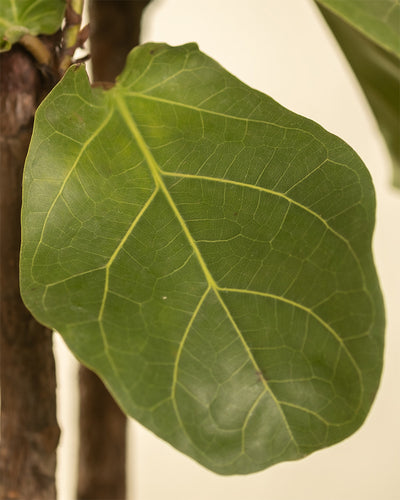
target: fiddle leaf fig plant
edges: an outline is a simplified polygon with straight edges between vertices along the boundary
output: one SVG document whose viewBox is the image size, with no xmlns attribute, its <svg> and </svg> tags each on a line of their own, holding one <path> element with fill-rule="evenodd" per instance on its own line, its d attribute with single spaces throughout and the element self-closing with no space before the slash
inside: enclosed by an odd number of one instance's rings
<svg viewBox="0 0 400 500">
<path fill-rule="evenodd" d="M 371 251 L 375 212 L 374 191 L 368 171 L 354 151 L 339 138 L 239 81 L 192 44 L 176 47 L 150 42 L 131 51 L 124 72 L 112 88 L 91 88 L 84 66 L 72 66 L 38 109 L 23 180 L 21 292 L 26 305 L 40 322 L 59 331 L 75 356 L 100 375 L 124 411 L 183 452 L 218 474 L 242 474 L 255 472 L 281 461 L 297 459 L 346 438 L 363 423 L 377 391 L 382 365 L 384 318 L 383 305 Z"/>
</svg>

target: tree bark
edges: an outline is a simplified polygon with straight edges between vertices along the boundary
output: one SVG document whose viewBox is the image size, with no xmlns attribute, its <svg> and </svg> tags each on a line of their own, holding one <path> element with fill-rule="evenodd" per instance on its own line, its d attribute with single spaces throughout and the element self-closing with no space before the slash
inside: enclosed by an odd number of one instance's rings
<svg viewBox="0 0 400 500">
<path fill-rule="evenodd" d="M 78 500 L 124 500 L 126 495 L 126 418 L 109 394 L 103 384 L 93 372 L 82 366 L 80 372 L 80 440 L 78 486 Z M 123 70 L 128 52 L 139 43 L 140 25 L 143 10 L 150 0 L 91 0 L 89 4 L 90 18 L 90 32 L 91 54 L 94 81 L 114 82 L 117 75 Z"/>
<path fill-rule="evenodd" d="M 0 376 L 1 398 L 0 487 L 0 498 L 6 500 L 53 500 L 56 496 L 55 480 L 56 452 L 59 436 L 59 430 L 56 419 L 56 384 L 51 332 L 35 321 L 23 304 L 19 291 L 19 276 L 20 218 L 22 171 L 32 131 L 33 116 L 39 102 L 48 89 L 49 83 L 41 76 L 32 57 L 21 47 L 15 46 L 8 52 L 0 55 L 0 252 Z"/>
</svg>

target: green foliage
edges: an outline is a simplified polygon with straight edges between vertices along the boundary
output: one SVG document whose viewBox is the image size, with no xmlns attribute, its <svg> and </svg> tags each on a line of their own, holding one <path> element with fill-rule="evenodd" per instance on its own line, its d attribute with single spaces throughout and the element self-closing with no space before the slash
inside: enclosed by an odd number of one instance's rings
<svg viewBox="0 0 400 500">
<path fill-rule="evenodd" d="M 132 51 L 116 86 L 109 90 L 91 88 L 83 67 L 73 67 L 39 108 L 24 175 L 22 224 L 21 289 L 25 303 L 39 321 L 59 331 L 76 356 L 101 376 L 124 410 L 165 440 L 209 468 L 221 474 L 251 473 L 284 460 L 295 460 L 347 437 L 362 424 L 376 393 L 381 371 L 384 322 L 382 300 L 371 254 L 375 201 L 370 175 L 352 148 L 314 123 L 289 111 L 268 97 L 244 85 L 191 44 L 174 48 L 159 44 L 147 44 Z"/>
<path fill-rule="evenodd" d="M 400 188 L 400 3 L 395 0 L 318 0 L 322 13 L 336 37 L 351 65 L 362 87 L 376 117 L 391 154 L 393 163 L 393 184 Z"/>
<path fill-rule="evenodd" d="M 25 34 L 35 35 L 40 34 L 50 34 L 55 32 L 60 28 L 65 8 L 65 1 L 61 0 L 1 0 L 0 5 L 0 52 L 9 50 L 13 44 L 17 42 Z"/>
<path fill-rule="evenodd" d="M 389 52 L 400 56 L 399 32 L 400 20 L 400 5 L 398 0 L 315 0 L 320 4 L 344 20 L 355 29 Z"/>
</svg>

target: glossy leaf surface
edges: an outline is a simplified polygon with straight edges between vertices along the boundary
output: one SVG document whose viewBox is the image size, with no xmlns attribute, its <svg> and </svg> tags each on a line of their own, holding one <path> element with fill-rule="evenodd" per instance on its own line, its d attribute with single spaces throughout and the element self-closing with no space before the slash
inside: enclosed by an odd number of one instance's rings
<svg viewBox="0 0 400 500">
<path fill-rule="evenodd" d="M 55 32 L 60 28 L 65 8 L 65 1 L 61 0 L 1 0 L 0 5 L 0 52 L 8 50 L 25 34 L 35 35 L 40 34 L 51 34 Z"/>
<path fill-rule="evenodd" d="M 72 68 L 39 108 L 24 176 L 22 228 L 21 287 L 24 300 L 38 320 L 58 330 L 76 356 L 101 375 L 124 410 L 164 439 L 215 472 L 226 474 L 255 472 L 280 461 L 296 459 L 343 439 L 360 427 L 372 403 L 380 378 L 383 338 L 383 306 L 371 254 L 375 201 L 369 173 L 352 149 L 314 123 L 287 110 L 268 97 L 244 85 L 191 44 L 174 48 L 159 44 L 147 44 L 132 51 L 117 85 L 109 90 L 91 89 L 83 66 Z"/>
<path fill-rule="evenodd" d="M 395 0 L 318 0 L 321 11 L 337 39 L 359 81 L 375 115 L 379 126 L 388 146 L 393 161 L 393 184 L 400 188 L 400 4 Z"/>
</svg>

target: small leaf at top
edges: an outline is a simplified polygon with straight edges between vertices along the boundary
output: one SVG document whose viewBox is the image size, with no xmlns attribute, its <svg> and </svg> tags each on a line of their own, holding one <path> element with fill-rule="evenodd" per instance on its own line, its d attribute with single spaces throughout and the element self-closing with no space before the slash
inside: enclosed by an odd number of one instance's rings
<svg viewBox="0 0 400 500">
<path fill-rule="evenodd" d="M 124 71 L 112 89 L 91 88 L 83 67 L 72 67 L 39 108 L 24 175 L 22 224 L 21 289 L 25 303 L 40 322 L 58 330 L 77 357 L 101 376 L 125 412 L 201 464 L 221 474 L 250 473 L 282 461 L 297 459 L 345 438 L 362 424 L 374 399 L 381 372 L 384 322 L 382 300 L 371 254 L 375 201 L 369 173 L 351 147 L 313 122 L 295 114 L 236 79 L 192 44 L 174 48 L 161 44 L 146 44 L 132 51 Z"/>
<path fill-rule="evenodd" d="M 317 0 L 320 9 L 336 38 L 356 75 L 374 113 L 391 155 L 393 166 L 393 184 L 400 188 L 400 3 L 396 0 Z"/>
<path fill-rule="evenodd" d="M 0 7 L 0 52 L 9 50 L 13 44 L 17 42 L 23 36 L 27 34 L 33 35 L 44 34 L 51 34 L 55 32 L 60 28 L 65 8 L 65 0 L 1 0 Z"/>
</svg>

